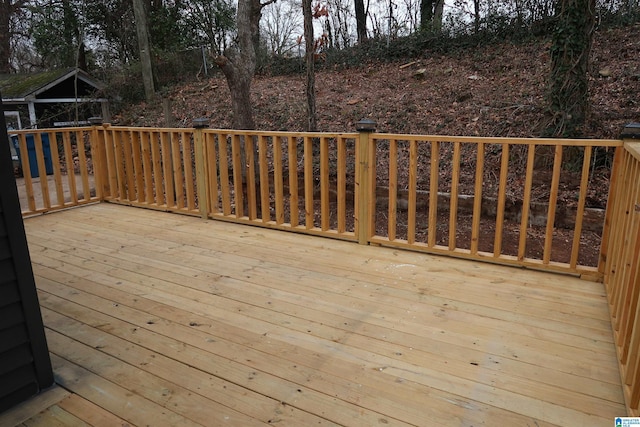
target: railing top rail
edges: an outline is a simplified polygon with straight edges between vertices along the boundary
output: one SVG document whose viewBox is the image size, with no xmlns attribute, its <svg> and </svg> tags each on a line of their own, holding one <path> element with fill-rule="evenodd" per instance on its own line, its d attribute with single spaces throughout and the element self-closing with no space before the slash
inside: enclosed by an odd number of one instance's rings
<svg viewBox="0 0 640 427">
<path fill-rule="evenodd" d="M 100 128 L 104 128 L 110 130 L 122 131 L 151 132 L 194 132 L 194 127 L 176 128 L 160 127 L 138 126 L 120 126 L 112 125 L 108 123 L 98 124 L 97 127 Z"/>
<path fill-rule="evenodd" d="M 388 133 L 372 133 L 371 138 L 379 140 L 392 139 L 398 140 L 434 142 L 457 142 L 498 144 L 537 145 L 541 145 L 554 146 L 558 145 L 567 146 L 579 146 L 616 147 L 623 146 L 623 141 L 616 139 L 576 139 L 532 138 L 500 137 L 483 137 L 461 136 L 435 135 L 394 134 Z"/>
<path fill-rule="evenodd" d="M 77 127 L 68 127 L 52 128 L 30 129 L 11 130 L 7 133 L 14 134 L 30 134 L 41 133 L 39 134 L 54 132 L 63 132 L 86 131 L 91 131 L 93 127 L 87 126 L 81 126 Z"/>
<path fill-rule="evenodd" d="M 346 132 L 303 132 L 281 131 L 271 131 L 249 130 L 214 129 L 205 129 L 205 132 L 209 133 L 246 135 L 253 136 L 264 136 L 279 137 L 283 136 L 294 137 L 311 137 L 316 138 L 320 137 L 331 138 L 336 138 L 340 137 L 345 138 L 356 138 L 358 135 L 357 131 L 352 133 Z"/>
<path fill-rule="evenodd" d="M 636 160 L 640 161 L 640 142 L 629 142 L 625 141 L 624 143 L 624 147 Z"/>
<path fill-rule="evenodd" d="M 573 146 L 582 147 L 586 146 L 601 147 L 621 147 L 625 143 L 619 139 L 578 139 L 544 138 L 504 137 L 485 137 L 463 136 L 380 133 L 376 132 L 371 135 L 372 139 L 381 140 L 387 140 L 392 139 L 399 140 L 433 142 L 459 142 L 468 143 L 509 144 L 520 145 Z M 305 132 L 283 131 L 243 130 L 216 128 L 207 128 L 203 131 L 209 133 L 235 135 L 266 136 L 275 137 L 279 136 L 302 137 L 354 138 L 359 134 L 355 132 Z M 106 123 L 102 126 L 110 129 L 123 131 L 152 132 L 194 132 L 194 127 L 176 128 L 129 126 L 116 126 Z M 11 131 L 15 133 L 46 132 L 54 131 L 88 130 L 92 127 L 75 127 L 71 128 L 46 129 Z"/>
<path fill-rule="evenodd" d="M 304 132 L 282 131 L 245 130 L 214 128 L 206 128 L 203 132 L 210 133 L 236 135 L 263 136 L 269 136 L 276 137 L 280 136 L 301 137 L 337 137 L 354 138 L 359 134 L 356 132 L 351 133 L 347 132 Z M 112 130 L 122 131 L 153 132 L 192 132 L 196 129 L 192 127 L 180 128 L 148 127 L 126 126 L 112 126 L 108 123 L 103 126 Z"/>
</svg>

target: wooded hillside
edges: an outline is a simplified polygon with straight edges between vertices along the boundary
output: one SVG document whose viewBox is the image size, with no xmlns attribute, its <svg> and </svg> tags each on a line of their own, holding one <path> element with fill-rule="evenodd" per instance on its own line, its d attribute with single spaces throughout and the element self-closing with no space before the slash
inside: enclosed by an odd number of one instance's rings
<svg viewBox="0 0 640 427">
<path fill-rule="evenodd" d="M 492 136 L 513 136 L 532 137 L 540 135 L 540 127 L 546 106 L 544 98 L 549 74 L 549 46 L 547 41 L 540 40 L 524 44 L 503 43 L 475 48 L 459 49 L 450 54 L 427 54 L 415 60 L 390 63 L 367 63 L 355 68 L 343 68 L 337 65 L 319 70 L 316 77 L 318 121 L 319 129 L 325 131 L 353 131 L 355 122 L 364 117 L 376 120 L 380 132 Z M 640 120 L 640 25 L 597 31 L 591 56 L 590 83 L 591 114 L 584 135 L 594 138 L 617 138 L 624 124 Z M 306 122 L 304 77 L 302 73 L 283 76 L 256 75 L 252 96 L 257 129 L 302 131 Z M 171 102 L 174 125 L 187 128 L 195 117 L 209 117 L 213 127 L 226 128 L 231 126 L 230 94 L 222 73 L 210 78 L 202 78 L 170 89 L 165 95 Z M 118 124 L 161 126 L 165 124 L 162 103 L 135 105 L 113 119 Z"/>
</svg>

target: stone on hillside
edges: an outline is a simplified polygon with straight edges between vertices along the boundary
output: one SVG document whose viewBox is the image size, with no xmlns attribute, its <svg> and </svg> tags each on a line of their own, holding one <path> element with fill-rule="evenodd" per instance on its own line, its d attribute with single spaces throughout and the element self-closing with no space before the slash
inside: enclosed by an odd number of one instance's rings
<svg viewBox="0 0 640 427">
<path fill-rule="evenodd" d="M 606 67 L 599 70 L 599 75 L 602 77 L 610 77 L 612 73 L 610 69 L 607 67 Z"/>
<path fill-rule="evenodd" d="M 413 75 L 413 77 L 419 80 L 421 80 L 425 78 L 426 76 L 426 68 L 422 68 L 417 70 L 416 70 Z"/>
</svg>

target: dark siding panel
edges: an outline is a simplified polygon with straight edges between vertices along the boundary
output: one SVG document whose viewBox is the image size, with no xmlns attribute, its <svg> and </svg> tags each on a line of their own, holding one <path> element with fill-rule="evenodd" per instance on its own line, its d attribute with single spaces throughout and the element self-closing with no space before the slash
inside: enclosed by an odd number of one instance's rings
<svg viewBox="0 0 640 427">
<path fill-rule="evenodd" d="M 32 364 L 28 364 L 21 367 L 12 371 L 7 374 L 0 376 L 0 382 L 5 386 L 9 393 L 19 389 L 25 385 L 24 378 L 32 378 L 32 381 L 27 383 L 35 382 L 35 371 Z"/>
<path fill-rule="evenodd" d="M 3 306 L 19 302 L 20 298 L 16 283 L 15 282 L 5 283 L 4 285 L 0 284 L 0 310 Z"/>
<path fill-rule="evenodd" d="M 0 236 L 0 260 L 7 259 L 11 257 L 11 250 L 8 239 L 5 235 L 4 237 Z"/>
<path fill-rule="evenodd" d="M 31 382 L 27 384 L 7 395 L 0 396 L 0 413 L 26 400 L 35 395 L 39 392 L 39 385 L 35 382 Z"/>
<path fill-rule="evenodd" d="M 53 376 L 36 289 L 13 172 L 4 116 L 0 113 L 0 412 L 34 395 L 53 384 Z"/>
<path fill-rule="evenodd" d="M 2 388 L 0 391 L 0 412 L 16 403 L 36 394 L 39 390 L 35 369 L 33 363 L 12 371 L 6 375 L 0 376 L 0 384 L 2 384 Z"/>
<path fill-rule="evenodd" d="M 14 370 L 26 365 L 29 365 L 33 363 L 33 359 L 30 348 L 26 342 L 25 344 L 15 347 L 3 353 L 0 353 L 0 377 L 5 375 Z"/>
<path fill-rule="evenodd" d="M 16 286 L 15 281 L 16 283 L 16 278 L 15 271 L 13 265 L 12 259 L 6 259 L 4 260 L 0 260 L 0 286 L 7 284 L 11 284 L 11 286 Z"/>
<path fill-rule="evenodd" d="M 28 334 L 26 328 L 24 324 L 20 324 L 7 329 L 0 330 L 0 353 L 6 352 L 15 347 L 29 342 Z M 0 388 L 2 383 L 0 381 Z"/>
<path fill-rule="evenodd" d="M 0 331 L 4 330 L 17 325 L 24 324 L 25 321 L 23 313 L 21 304 L 17 301 L 16 303 L 4 305 L 1 309 L 2 315 L 0 318 Z"/>
</svg>

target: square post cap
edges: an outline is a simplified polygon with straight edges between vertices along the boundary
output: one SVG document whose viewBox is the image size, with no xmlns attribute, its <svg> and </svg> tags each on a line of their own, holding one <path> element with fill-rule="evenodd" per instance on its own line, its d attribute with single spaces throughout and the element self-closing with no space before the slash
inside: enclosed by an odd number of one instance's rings
<svg viewBox="0 0 640 427">
<path fill-rule="evenodd" d="M 625 126 L 620 136 L 621 139 L 640 139 L 640 123 L 630 123 Z"/>
<path fill-rule="evenodd" d="M 197 129 L 208 128 L 210 124 L 210 122 L 208 118 L 195 118 L 193 121 L 193 127 Z"/>
<path fill-rule="evenodd" d="M 356 122 L 356 130 L 359 132 L 375 132 L 377 124 L 377 122 L 371 119 L 364 118 Z"/>
</svg>

